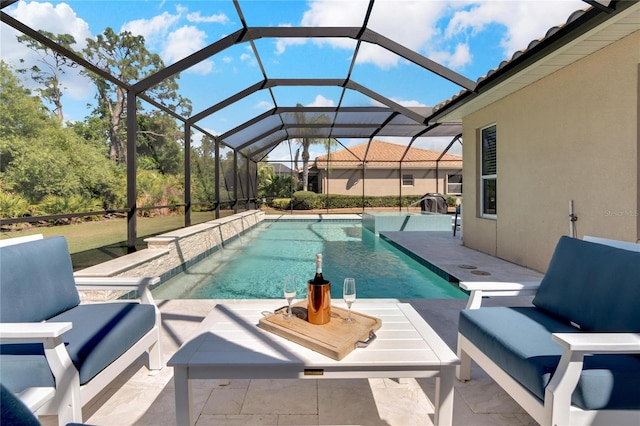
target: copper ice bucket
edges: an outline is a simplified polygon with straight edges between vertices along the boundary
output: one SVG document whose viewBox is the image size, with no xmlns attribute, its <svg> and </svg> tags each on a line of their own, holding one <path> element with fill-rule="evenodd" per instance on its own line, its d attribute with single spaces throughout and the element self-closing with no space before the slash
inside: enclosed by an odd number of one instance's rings
<svg viewBox="0 0 640 426">
<path fill-rule="evenodd" d="M 331 299 L 330 293 L 331 287 L 329 281 L 324 284 L 314 284 L 309 280 L 307 293 L 308 295 L 308 320 L 310 323 L 320 325 L 328 323 L 330 320 L 330 315 Z"/>
</svg>

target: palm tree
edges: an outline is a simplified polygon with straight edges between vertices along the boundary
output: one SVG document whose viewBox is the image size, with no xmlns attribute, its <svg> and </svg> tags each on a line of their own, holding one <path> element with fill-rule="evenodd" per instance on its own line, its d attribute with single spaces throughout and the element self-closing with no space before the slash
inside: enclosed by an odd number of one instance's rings
<svg viewBox="0 0 640 426">
<path fill-rule="evenodd" d="M 309 128 L 304 131 L 310 135 L 310 137 L 297 138 L 296 141 L 302 149 L 301 155 L 302 159 L 302 169 L 303 173 L 302 180 L 302 191 L 308 191 L 308 166 L 310 154 L 309 153 L 309 146 L 323 144 L 326 148 L 328 153 L 330 153 L 330 147 L 335 144 L 335 140 L 324 138 L 314 137 L 315 129 Z M 301 124 L 326 124 L 330 123 L 329 117 L 325 114 L 310 115 L 303 112 L 296 112 L 295 115 L 296 123 Z M 298 150 L 296 153 L 296 170 L 297 166 Z M 302 108 L 302 104 L 297 104 L 297 108 Z"/>
</svg>

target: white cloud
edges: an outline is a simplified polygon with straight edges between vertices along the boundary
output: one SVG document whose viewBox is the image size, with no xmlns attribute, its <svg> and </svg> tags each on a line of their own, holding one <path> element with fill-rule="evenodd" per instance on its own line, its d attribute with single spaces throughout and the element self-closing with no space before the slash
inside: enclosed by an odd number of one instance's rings
<svg viewBox="0 0 640 426">
<path fill-rule="evenodd" d="M 224 24 L 229 22 L 229 18 L 224 13 L 216 14 L 208 16 L 201 16 L 201 13 L 198 11 L 193 13 L 189 13 L 186 18 L 189 22 L 200 23 L 217 23 Z"/>
<path fill-rule="evenodd" d="M 128 31 L 135 35 L 143 36 L 145 38 L 146 44 L 152 46 L 160 43 L 167 34 L 170 28 L 182 19 L 180 14 L 171 14 L 167 12 L 165 12 L 150 19 L 139 19 L 128 22 L 122 25 L 121 31 Z"/>
<path fill-rule="evenodd" d="M 429 58 L 443 65 L 453 69 L 461 69 L 472 62 L 473 56 L 470 51 L 469 45 L 465 43 L 458 43 L 454 52 L 442 51 L 434 51 L 429 54 Z"/>
<path fill-rule="evenodd" d="M 80 50 L 86 47 L 86 39 L 91 37 L 88 23 L 77 16 L 73 9 L 65 3 L 61 3 L 54 6 L 50 3 L 43 3 L 19 1 L 16 5 L 7 8 L 3 11 L 30 27 L 37 30 L 42 30 L 57 34 L 70 34 L 76 39 L 76 44 L 72 46 L 75 50 Z M 2 40 L 1 59 L 16 68 L 29 68 L 37 63 L 39 56 L 17 41 L 16 37 L 22 34 L 7 25 L 1 25 L 0 30 L 0 39 Z M 93 97 L 93 86 L 87 78 L 80 75 L 81 67 L 73 69 L 67 69 L 61 77 L 64 96 L 77 100 L 83 100 Z M 37 88 L 35 83 L 28 77 L 24 83 L 31 89 Z"/>
<path fill-rule="evenodd" d="M 276 40 L 275 45 L 275 54 L 279 55 L 283 54 L 288 46 L 301 45 L 305 45 L 308 39 L 300 38 L 281 38 Z M 281 24 L 280 27 L 292 27 L 292 24 Z"/>
<path fill-rule="evenodd" d="M 462 68 L 470 63 L 474 57 L 465 40 L 455 40 L 466 35 L 473 35 L 485 30 L 492 24 L 498 24 L 506 28 L 501 44 L 507 58 L 517 50 L 526 48 L 531 40 L 542 37 L 550 27 L 564 23 L 572 12 L 587 6 L 582 0 L 500 0 L 450 0 L 446 1 L 394 0 L 377 0 L 374 5 L 368 27 L 384 36 L 413 50 L 426 55 L 452 68 Z M 361 26 L 368 2 L 364 0 L 341 2 L 333 0 L 311 0 L 300 24 L 306 26 Z M 358 63 L 371 63 L 383 69 L 397 66 L 401 58 L 385 49 L 373 45 L 363 44 L 358 55 Z M 351 40 L 323 39 L 317 42 L 340 48 L 352 47 Z M 288 46 L 302 42 L 288 39 L 277 41 L 277 52 L 281 54 Z M 438 25 L 451 14 L 453 18 L 442 34 Z"/>
<path fill-rule="evenodd" d="M 506 29 L 505 35 L 501 42 L 506 57 L 510 57 L 515 51 L 525 49 L 533 39 L 542 38 L 552 26 L 564 24 L 571 13 L 588 6 L 580 0 L 557 0 L 555 1 L 494 1 L 472 2 L 475 4 L 470 9 L 457 11 L 453 16 L 446 29 L 445 36 L 452 37 L 468 31 L 472 36 L 482 31 L 492 24 L 502 24 Z"/>
<path fill-rule="evenodd" d="M 162 59 L 168 64 L 173 63 L 205 47 L 206 45 L 206 33 L 193 26 L 184 26 L 168 34 L 161 55 Z M 211 60 L 205 60 L 190 68 L 184 71 L 201 74 L 208 74 L 214 69 L 214 62 Z"/>
<path fill-rule="evenodd" d="M 261 101 L 254 105 L 255 110 L 256 109 L 258 109 L 263 111 L 267 111 L 273 108 L 275 108 L 274 107 L 273 103 L 266 101 Z"/>
<path fill-rule="evenodd" d="M 390 98 L 390 100 L 402 106 L 407 107 L 424 107 L 428 106 L 423 103 L 416 100 L 406 100 L 395 98 Z M 386 107 L 387 105 L 383 103 L 373 99 L 371 99 L 371 105 L 375 106 Z"/>
<path fill-rule="evenodd" d="M 333 100 L 325 98 L 325 97 L 319 94 L 318 94 L 314 100 L 313 102 L 306 106 L 323 107 L 330 107 L 335 106 L 335 104 Z"/>
<path fill-rule="evenodd" d="M 250 48 L 249 48 L 247 52 L 240 54 L 239 58 L 241 63 L 251 67 L 256 67 L 258 66 L 258 62 L 256 58 Z"/>
</svg>

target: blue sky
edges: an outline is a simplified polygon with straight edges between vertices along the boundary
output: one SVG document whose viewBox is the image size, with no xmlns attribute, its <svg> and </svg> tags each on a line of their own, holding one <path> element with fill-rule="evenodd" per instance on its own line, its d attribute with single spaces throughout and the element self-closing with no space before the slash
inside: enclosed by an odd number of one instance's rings
<svg viewBox="0 0 640 426">
<path fill-rule="evenodd" d="M 571 13 L 589 6 L 580 0 L 472 0 L 432 1 L 376 0 L 369 23 L 369 28 L 447 67 L 472 80 L 476 80 L 537 38 L 541 38 L 551 26 L 564 24 Z M 78 50 L 85 46 L 85 38 L 93 38 L 109 26 L 118 32 L 126 30 L 145 37 L 148 49 L 159 54 L 167 66 L 241 28 L 241 21 L 231 0 L 207 1 L 142 0 L 126 1 L 85 1 L 20 2 L 2 10 L 35 29 L 75 35 Z M 461 88 L 375 45 L 363 45 L 351 79 L 405 106 L 432 106 L 456 94 Z M 298 39 L 258 39 L 255 44 L 269 78 L 345 78 L 352 57 L 354 41 L 341 39 L 306 40 Z M 192 99 L 194 114 L 263 79 L 250 46 L 246 43 L 234 46 L 183 72 L 179 81 L 182 96 Z M 362 26 L 368 2 L 364 0 L 240 0 L 239 3 L 248 26 Z M 199 123 L 214 134 L 220 134 L 273 107 L 273 101 L 267 91 L 261 91 Z M 65 74 L 64 112 L 66 120 L 81 120 L 90 112 L 86 105 L 94 102 L 94 86 L 75 72 Z M 280 88 L 273 89 L 280 106 L 310 105 L 337 106 L 341 91 L 334 87 Z M 18 67 L 20 58 L 31 64 L 37 58 L 15 40 L 15 31 L 2 23 L 0 53 L 3 60 Z M 357 93 L 348 92 L 342 105 L 375 105 L 375 101 Z M 441 150 L 449 141 L 445 139 L 422 140 L 414 146 Z M 288 157 L 288 146 L 273 151 L 270 158 Z M 343 141 L 349 146 L 364 140 Z"/>
</svg>

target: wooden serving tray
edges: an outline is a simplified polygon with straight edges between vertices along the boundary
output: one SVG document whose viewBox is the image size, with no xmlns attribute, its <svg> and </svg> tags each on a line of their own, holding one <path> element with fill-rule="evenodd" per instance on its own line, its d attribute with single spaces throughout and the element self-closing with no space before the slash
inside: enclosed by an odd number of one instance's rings
<svg viewBox="0 0 640 426">
<path fill-rule="evenodd" d="M 382 323 L 380 319 L 353 311 L 351 315 L 355 322 L 350 324 L 343 321 L 348 315 L 348 311 L 331 305 L 331 319 L 327 324 L 321 325 L 310 324 L 306 319 L 307 301 L 301 301 L 291 306 L 295 317 L 290 319 L 285 318 L 283 314 L 286 310 L 279 310 L 274 313 L 260 319 L 257 326 L 334 359 L 339 361 L 356 348 L 358 342 L 364 342 L 371 338 L 371 333 L 380 328 Z"/>
</svg>

